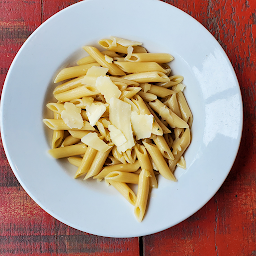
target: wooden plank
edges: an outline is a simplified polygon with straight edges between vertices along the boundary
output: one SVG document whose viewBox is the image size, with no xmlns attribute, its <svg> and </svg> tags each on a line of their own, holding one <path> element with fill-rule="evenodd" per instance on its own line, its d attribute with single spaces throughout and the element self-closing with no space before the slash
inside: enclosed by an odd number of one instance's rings
<svg viewBox="0 0 256 256">
<path fill-rule="evenodd" d="M 85 233 L 72 228 L 60 222 L 52 217 L 39 207 L 27 194 L 20 185 L 13 173 L 9 165 L 4 152 L 1 140 L 0 141 L 0 255 L 68 255 L 91 255 L 95 256 L 122 255 L 128 256 L 139 255 L 139 242 L 137 238 L 125 239 L 116 239 L 96 236 Z M 1 38 L 0 43 L 1 62 L 0 71 L 0 85 L 2 86 L 11 62 L 18 51 L 27 38 L 41 23 L 58 11 L 78 1 L 62 1 L 58 0 L 52 1 L 31 0 L 21 1 L 10 0 L 8 1 L 0 1 L 0 34 Z"/>
<path fill-rule="evenodd" d="M 205 26 L 215 37 L 224 49 L 231 61 L 237 75 L 240 84 L 244 105 L 244 130 L 240 148 L 234 165 L 228 177 L 218 192 L 202 209 L 186 220 L 172 228 L 154 235 L 144 237 L 144 254 L 149 256 L 158 255 L 189 255 L 193 256 L 204 255 L 255 255 L 256 251 L 255 247 L 256 241 L 255 233 L 256 203 L 255 183 L 256 153 L 256 95 L 255 91 L 256 79 L 256 49 L 255 45 L 256 25 L 256 2 L 253 0 L 245 1 L 241 0 L 207 1 L 196 0 L 193 3 L 182 0 L 180 1 L 165 1 L 181 9 L 190 14 Z"/>
</svg>

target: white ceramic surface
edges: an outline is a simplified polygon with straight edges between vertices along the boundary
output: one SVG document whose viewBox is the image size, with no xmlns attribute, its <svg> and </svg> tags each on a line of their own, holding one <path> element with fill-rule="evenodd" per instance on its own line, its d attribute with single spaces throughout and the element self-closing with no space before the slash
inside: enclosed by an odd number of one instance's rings
<svg viewBox="0 0 256 256">
<path fill-rule="evenodd" d="M 193 18 L 176 8 L 163 2 L 152 0 L 88 0 L 73 5 L 54 15 L 36 30 L 25 43 L 15 58 L 8 73 L 2 95 L 1 127 L 4 146 L 8 159 L 17 178 L 29 195 L 47 212 L 59 220 L 74 228 L 93 234 L 112 237 L 130 237 L 151 234 L 171 227 L 189 217 L 204 205 L 216 192 L 222 184 L 229 172 L 236 156 L 240 141 L 242 128 L 242 102 L 238 83 L 232 67 L 225 53 L 213 36 Z M 112 35 L 143 42 L 145 47 L 151 52 L 169 52 L 176 58 L 171 65 L 174 74 L 184 75 L 185 94 L 194 116 L 191 145 L 185 155 L 188 167 L 185 171 L 179 168 L 176 169 L 177 184 L 160 177 L 158 189 L 153 189 L 147 213 L 142 223 L 137 222 L 133 213 L 133 207 L 120 196 L 112 187 L 108 187 L 102 182 L 76 180 L 72 178 L 76 170 L 63 160 L 56 161 L 46 153 L 49 148 L 49 132 L 44 126 L 42 120 L 46 115 L 45 105 L 49 100 L 54 87 L 52 81 L 58 70 L 71 64 L 77 59 L 86 55 L 81 48 L 84 45 L 96 45 L 98 40 Z"/>
</svg>

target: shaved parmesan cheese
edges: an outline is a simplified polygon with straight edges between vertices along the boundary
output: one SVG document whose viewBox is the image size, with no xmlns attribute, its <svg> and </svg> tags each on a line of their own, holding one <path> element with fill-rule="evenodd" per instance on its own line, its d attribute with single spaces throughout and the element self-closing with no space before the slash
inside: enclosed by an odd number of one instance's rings
<svg viewBox="0 0 256 256">
<path fill-rule="evenodd" d="M 133 111 L 131 114 L 131 121 L 133 130 L 136 136 L 137 140 L 148 138 L 151 136 L 152 130 L 153 120 L 154 118 L 152 114 L 149 115 L 145 114 L 138 114 L 137 112 Z"/>
<path fill-rule="evenodd" d="M 111 81 L 110 77 L 105 76 L 101 76 L 97 78 L 96 83 L 96 87 L 99 91 L 104 97 L 106 101 L 106 102 L 110 103 L 109 102 L 112 97 L 117 98 L 119 98 L 121 94 L 121 92 L 115 84 Z"/>
<path fill-rule="evenodd" d="M 110 132 L 110 137 L 112 141 L 117 147 L 123 145 L 127 140 L 121 131 L 118 129 L 113 125 L 110 125 L 109 124 L 108 129 Z"/>
<path fill-rule="evenodd" d="M 113 58 L 112 58 L 107 55 L 103 56 L 105 57 L 105 59 L 108 63 L 112 63 L 113 62 Z"/>
<path fill-rule="evenodd" d="M 86 74 L 83 79 L 82 83 L 88 85 L 95 86 L 97 78 L 97 77 L 104 76 L 107 74 L 108 70 L 108 68 L 101 67 L 95 66 L 91 66 L 93 67 L 89 68 Z"/>
<path fill-rule="evenodd" d="M 181 83 L 180 84 L 174 85 L 172 88 L 172 90 L 176 92 L 183 91 L 185 89 L 185 85 Z"/>
<path fill-rule="evenodd" d="M 92 104 L 87 106 L 86 108 L 86 112 L 91 126 L 94 126 L 96 123 L 106 110 L 106 105 L 100 102 L 96 102 L 98 103 L 92 103 Z"/>
<path fill-rule="evenodd" d="M 108 68 L 101 67 L 95 66 L 91 66 L 93 67 L 89 68 L 86 74 L 86 76 L 90 76 L 94 77 L 105 76 L 107 74 L 108 70 Z"/>
<path fill-rule="evenodd" d="M 81 129 L 83 126 L 83 119 L 81 115 L 81 108 L 76 107 L 73 103 L 67 102 L 65 102 L 64 105 L 65 111 L 64 109 L 61 113 L 61 117 L 66 125 L 72 129 L 73 128 Z"/>
<path fill-rule="evenodd" d="M 109 114 L 109 119 L 112 124 L 113 125 L 122 132 L 125 137 L 128 141 L 126 142 L 120 146 L 117 147 L 118 152 L 124 152 L 128 149 L 130 149 L 135 145 L 131 125 L 131 107 L 129 104 L 122 101 L 113 97 L 113 98 L 110 99 Z"/>
<path fill-rule="evenodd" d="M 106 152 L 111 147 L 109 146 L 102 140 L 98 137 L 97 133 L 93 132 L 95 133 L 89 133 L 82 138 L 81 141 L 85 144 L 97 150 L 102 152 Z"/>
<path fill-rule="evenodd" d="M 140 42 L 129 40 L 121 38 L 111 36 L 110 38 L 114 41 L 115 40 L 117 41 L 115 42 L 121 45 L 126 47 L 130 46 L 134 46 L 141 45 L 143 44 Z"/>
</svg>

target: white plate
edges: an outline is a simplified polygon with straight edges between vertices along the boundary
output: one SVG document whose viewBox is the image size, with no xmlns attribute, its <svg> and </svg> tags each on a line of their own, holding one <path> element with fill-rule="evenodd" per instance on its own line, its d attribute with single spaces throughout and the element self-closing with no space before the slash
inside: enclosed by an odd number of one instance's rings
<svg viewBox="0 0 256 256">
<path fill-rule="evenodd" d="M 225 53 L 213 36 L 201 25 L 187 14 L 172 6 L 156 0 L 95 0 L 81 2 L 71 6 L 56 14 L 37 29 L 24 44 L 15 58 L 8 73 L 2 95 L 2 134 L 4 146 L 10 164 L 18 180 L 30 196 L 46 211 L 59 220 L 74 228 L 93 234 L 111 237 L 130 237 L 148 235 L 168 228 L 186 219 L 203 206 L 216 192 L 222 184 L 229 172 L 236 156 L 240 141 L 242 128 L 242 102 L 238 83 L 233 69 Z M 133 207 L 127 202 L 111 187 L 106 187 L 104 183 L 98 183 L 94 181 L 85 181 L 72 179 L 76 170 L 64 161 L 57 161 L 47 154 L 50 144 L 47 130 L 44 126 L 42 120 L 46 113 L 45 106 L 53 90 L 52 80 L 60 68 L 68 65 L 86 53 L 80 48 L 84 45 L 96 45 L 98 40 L 112 35 L 143 42 L 145 47 L 151 52 L 169 52 L 176 58 L 171 65 L 173 72 L 184 76 L 185 93 L 194 116 L 192 132 L 192 143 L 185 155 L 188 170 L 176 169 L 177 184 L 160 177 L 159 188 L 153 189 L 147 213 L 142 223 L 137 222 L 133 213 Z"/>
</svg>

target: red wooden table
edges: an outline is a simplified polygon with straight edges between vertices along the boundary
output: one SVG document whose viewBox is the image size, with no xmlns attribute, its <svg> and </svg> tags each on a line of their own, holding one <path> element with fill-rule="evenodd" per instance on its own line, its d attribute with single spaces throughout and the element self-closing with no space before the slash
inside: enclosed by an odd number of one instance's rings
<svg viewBox="0 0 256 256">
<path fill-rule="evenodd" d="M 231 61 L 237 75 L 240 84 L 244 108 L 244 124 L 241 145 L 234 165 L 228 177 L 216 195 L 199 211 L 183 222 L 169 229 L 156 234 L 139 238 L 119 239 L 100 237 L 84 233 L 69 227 L 53 218 L 40 208 L 26 193 L 16 179 L 9 165 L 1 143 L 0 154 L 0 255 L 127 255 L 175 255 L 179 256 L 184 255 L 214 255 L 218 256 L 237 255 L 256 255 L 256 113 L 256 0 L 191 0 L 167 0 L 166 2 L 179 8 L 192 16 L 206 27 L 223 47 Z M 11 62 L 21 46 L 27 38 L 41 23 L 60 10 L 79 1 L 73 0 L 0 0 L 0 52 L 1 56 L 0 69 L 0 86 L 2 87 Z"/>
</svg>

